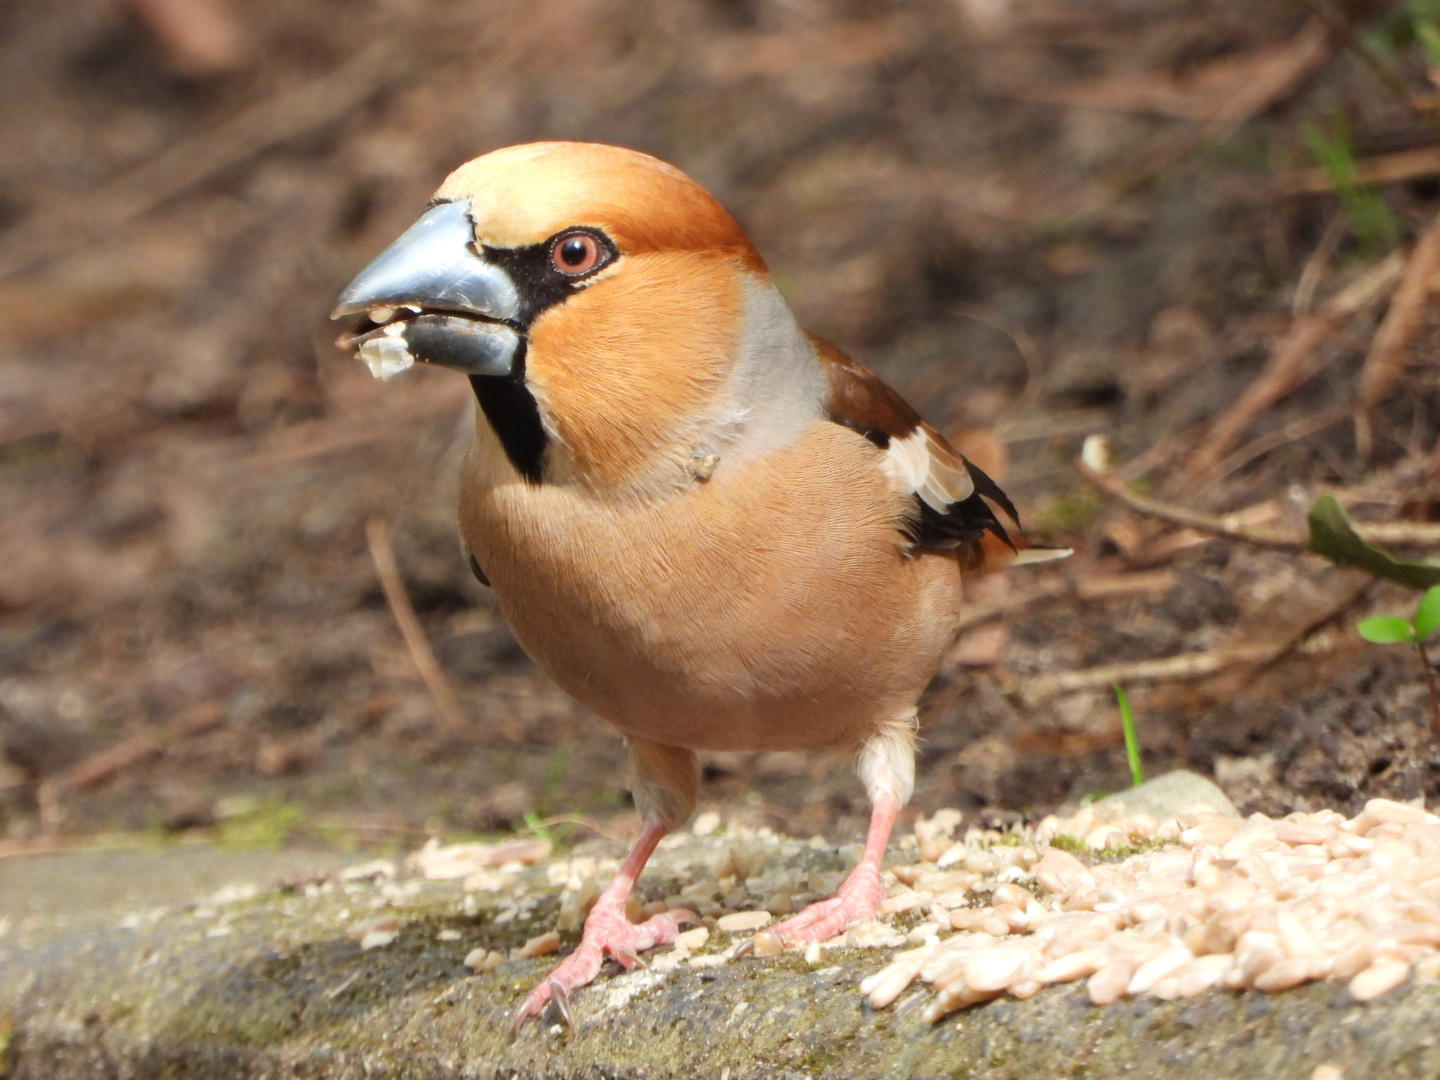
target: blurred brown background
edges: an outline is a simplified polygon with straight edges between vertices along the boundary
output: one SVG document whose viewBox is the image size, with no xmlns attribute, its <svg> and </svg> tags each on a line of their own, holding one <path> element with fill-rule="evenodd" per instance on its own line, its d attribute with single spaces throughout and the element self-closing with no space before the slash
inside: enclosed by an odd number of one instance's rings
<svg viewBox="0 0 1440 1080">
<path fill-rule="evenodd" d="M 1103 664 L 1126 663 L 1149 770 L 1183 764 L 1216 774 L 1244 808 L 1274 811 L 1436 791 L 1440 773 L 1415 660 L 1359 643 L 1354 617 L 1410 602 L 1315 561 L 1212 541 L 1112 508 L 1072 468 L 1083 434 L 1105 431 L 1152 493 L 1210 512 L 1250 508 L 1250 520 L 1295 529 L 1310 496 L 1338 488 L 1359 518 L 1429 518 L 1437 337 L 1428 311 L 1408 330 L 1404 379 L 1380 394 L 1363 454 L 1350 421 L 1364 362 L 1413 243 L 1440 207 L 1440 164 L 1416 4 L 1313 7 L 1284 0 L 472 0 L 57 0 L 0 7 L 0 845 L 25 851 L 111 833 L 213 835 L 236 842 L 406 843 L 569 812 L 624 829 L 620 742 L 543 680 L 519 651 L 460 557 L 452 511 L 455 464 L 469 436 L 469 387 L 444 371 L 416 370 L 383 386 L 331 345 L 330 302 L 349 277 L 411 222 L 447 171 L 491 147 L 545 137 L 613 141 L 666 157 L 706 185 L 748 228 L 803 323 L 876 369 L 1004 480 L 1035 533 L 1079 548 L 1067 565 L 978 583 L 962 637 L 930 693 L 918 804 L 1025 814 L 1125 782 L 1124 755 Z M 848 762 L 821 755 L 714 755 L 702 798 L 799 831 L 829 831 L 864 808 Z M 1347 121 L 1355 157 L 1396 226 L 1377 248 L 1354 223 L 1306 143 L 1306 124 L 1332 125 Z M 422 681 L 382 589 L 365 526 L 393 544 L 402 583 L 464 723 Z M 1307 326 L 1297 369 L 1245 416 L 1227 414 Z M 1381 80 L 1346 34 L 1374 43 L 1403 88 Z M 1199 658 L 1154 672 L 1145 661 Z"/>
</svg>

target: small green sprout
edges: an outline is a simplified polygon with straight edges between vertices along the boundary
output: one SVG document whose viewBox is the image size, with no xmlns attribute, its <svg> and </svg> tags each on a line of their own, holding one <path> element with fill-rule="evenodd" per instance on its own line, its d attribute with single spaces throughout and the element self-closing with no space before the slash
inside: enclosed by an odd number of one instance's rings
<svg viewBox="0 0 1440 1080">
<path fill-rule="evenodd" d="M 522 819 L 528 830 L 554 847 L 558 846 L 558 839 L 553 831 L 549 828 L 549 824 L 544 820 L 532 809 L 528 809 L 523 812 Z"/>
<path fill-rule="evenodd" d="M 1127 696 L 1122 687 L 1115 685 L 1114 689 L 1119 707 L 1128 761 L 1134 787 L 1139 787 L 1144 783 L 1139 747 L 1131 711 Z"/>
<path fill-rule="evenodd" d="M 1381 198 L 1376 186 L 1358 182 L 1356 154 L 1350 130 L 1343 115 L 1337 113 L 1330 122 L 1328 131 L 1309 121 L 1302 124 L 1304 138 L 1314 158 L 1326 174 L 1362 248 L 1371 255 L 1393 248 L 1399 240 L 1399 223 Z"/>
<path fill-rule="evenodd" d="M 1426 590 L 1419 602 L 1412 619 L 1391 615 L 1368 618 L 1357 623 L 1357 631 L 1364 640 L 1377 644 L 1412 643 L 1417 650 L 1428 686 L 1432 717 L 1432 728 L 1440 741 L 1440 690 L 1423 644 L 1440 626 L 1440 584 Z"/>
</svg>

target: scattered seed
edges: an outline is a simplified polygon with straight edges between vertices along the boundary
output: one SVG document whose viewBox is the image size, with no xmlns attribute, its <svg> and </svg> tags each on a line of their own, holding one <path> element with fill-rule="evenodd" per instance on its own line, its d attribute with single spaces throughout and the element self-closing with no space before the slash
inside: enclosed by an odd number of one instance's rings
<svg viewBox="0 0 1440 1080">
<path fill-rule="evenodd" d="M 763 930 L 754 936 L 751 952 L 758 957 L 768 957 L 779 956 L 785 952 L 785 946 L 781 938 L 775 933 Z"/>
<path fill-rule="evenodd" d="M 466 955 L 463 962 L 466 967 L 478 972 L 487 973 L 496 969 L 505 959 L 503 955 L 497 951 L 480 948 L 474 948 Z"/>
<path fill-rule="evenodd" d="M 1167 949 L 1146 961 L 1135 971 L 1126 988 L 1126 993 L 1132 996 L 1148 992 L 1161 980 L 1176 973 L 1191 963 L 1194 959 L 1188 948 L 1178 945 Z"/>
<path fill-rule="evenodd" d="M 1403 960 L 1393 959 L 1381 959 L 1352 978 L 1349 984 L 1349 992 L 1355 1000 L 1363 1002 L 1369 1001 L 1394 989 L 1404 982 L 1409 975 L 1410 965 Z"/>
<path fill-rule="evenodd" d="M 1036 878 L 1047 892 L 1064 897 L 1094 887 L 1095 880 L 1089 869 L 1078 858 L 1067 852 L 1052 848 L 1043 855 L 1035 869 Z"/>
<path fill-rule="evenodd" d="M 735 912 L 720 917 L 716 923 L 716 928 L 723 932 L 734 933 L 760 930 L 772 921 L 772 916 L 768 911 L 758 910 L 748 911 Z"/>
<path fill-rule="evenodd" d="M 1133 973 L 1134 968 L 1129 962 L 1118 959 L 1111 959 L 1096 971 L 1087 981 L 1087 992 L 1092 1003 L 1096 1005 L 1107 1005 L 1119 999 L 1125 992 Z"/>
<path fill-rule="evenodd" d="M 529 939 L 514 953 L 514 958 L 519 960 L 528 959 L 554 954 L 559 951 L 560 937 L 558 933 L 553 930 Z"/>
<path fill-rule="evenodd" d="M 1314 965 L 1309 957 L 1291 957 L 1281 959 L 1255 977 L 1252 984 L 1254 988 L 1266 992 L 1275 992 L 1292 988 L 1312 978 Z"/>
<path fill-rule="evenodd" d="M 676 945 L 694 951 L 704 946 L 708 941 L 710 932 L 707 927 L 701 926 L 679 933 L 676 938 Z"/>
</svg>

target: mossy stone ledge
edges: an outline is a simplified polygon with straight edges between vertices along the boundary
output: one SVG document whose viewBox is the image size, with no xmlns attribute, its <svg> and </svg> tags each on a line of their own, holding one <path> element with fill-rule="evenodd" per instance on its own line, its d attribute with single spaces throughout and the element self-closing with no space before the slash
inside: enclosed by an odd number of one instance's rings
<svg viewBox="0 0 1440 1080">
<path fill-rule="evenodd" d="M 870 1010 L 857 990 L 858 980 L 881 966 L 889 951 L 836 949 L 812 966 L 799 954 L 670 971 L 606 972 L 574 1000 L 578 1031 L 532 1024 L 512 1041 L 509 1016 L 523 994 L 554 962 L 553 956 L 508 962 L 485 974 L 462 963 L 473 948 L 508 950 L 554 926 L 560 897 L 537 866 L 505 891 L 464 895 L 456 882 L 303 883 L 151 908 L 15 918 L 0 944 L 0 1076 L 7 1080 L 289 1078 L 486 1078 L 828 1078 L 1265 1077 L 1270 1080 L 1308 1080 L 1321 1064 L 1339 1065 L 1349 1078 L 1440 1076 L 1440 986 L 1408 984 L 1365 1006 L 1351 1000 L 1343 984 L 1315 984 L 1280 995 L 1210 993 L 1185 1002 L 1127 999 L 1102 1009 L 1089 1004 L 1082 984 L 1048 988 L 1025 1002 L 1002 998 L 928 1025 L 920 1017 L 929 992 L 914 988 L 887 1011 Z M 650 874 L 682 884 L 690 867 L 711 856 L 689 836 L 660 853 Z M 353 928 L 377 916 L 398 920 L 393 942 L 362 950 Z M 153 857 L 106 856 L 106 874 L 154 873 Z M 70 881 L 86 881 L 90 856 L 77 855 Z M 807 857 L 841 864 L 838 852 L 807 852 Z"/>
</svg>

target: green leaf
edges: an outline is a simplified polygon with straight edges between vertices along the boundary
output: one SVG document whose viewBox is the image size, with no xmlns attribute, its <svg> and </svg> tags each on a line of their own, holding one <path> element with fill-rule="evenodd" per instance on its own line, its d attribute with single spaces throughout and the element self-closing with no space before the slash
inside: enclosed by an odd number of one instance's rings
<svg viewBox="0 0 1440 1080">
<path fill-rule="evenodd" d="M 1429 637 L 1440 625 L 1440 586 L 1432 586 L 1424 595 L 1417 607 L 1413 623 L 1415 633 L 1418 639 L 1423 640 Z"/>
<path fill-rule="evenodd" d="M 1387 644 L 1407 642 L 1413 640 L 1415 632 L 1410 622 L 1398 616 L 1378 616 L 1363 620 L 1357 624 L 1357 630 L 1362 638 L 1374 644 Z"/>
<path fill-rule="evenodd" d="M 1309 536 L 1308 549 L 1340 566 L 1362 570 L 1372 575 L 1420 591 L 1440 584 L 1440 565 L 1417 560 L 1398 558 L 1379 548 L 1368 544 L 1358 535 L 1345 512 L 1333 495 L 1326 494 L 1317 499 L 1308 512 Z"/>
</svg>

